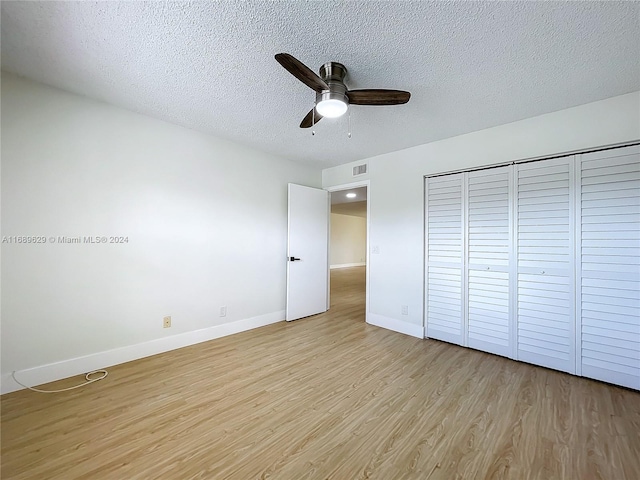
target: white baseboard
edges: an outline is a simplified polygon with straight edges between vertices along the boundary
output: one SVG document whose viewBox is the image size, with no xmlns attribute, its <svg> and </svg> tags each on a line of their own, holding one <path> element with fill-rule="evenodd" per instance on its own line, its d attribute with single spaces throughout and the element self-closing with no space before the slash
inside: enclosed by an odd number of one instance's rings
<svg viewBox="0 0 640 480">
<path fill-rule="evenodd" d="M 360 262 L 356 263 L 352 263 L 340 264 L 330 265 L 330 269 L 334 269 L 345 268 L 360 266 L 366 266 L 366 262 Z"/>
<path fill-rule="evenodd" d="M 423 326 L 401 321 L 396 319 L 376 314 L 369 312 L 367 315 L 367 323 L 376 326 L 415 337 L 422 339 L 424 338 L 424 330 Z"/>
<path fill-rule="evenodd" d="M 214 326 L 208 328 L 184 333 L 89 355 L 31 368 L 16 372 L 16 377 L 24 384 L 34 386 L 62 379 L 153 355 L 249 330 L 281 321 L 285 319 L 285 310 Z M 3 394 L 24 389 L 13 380 L 10 372 L 0 377 L 0 393 Z"/>
</svg>

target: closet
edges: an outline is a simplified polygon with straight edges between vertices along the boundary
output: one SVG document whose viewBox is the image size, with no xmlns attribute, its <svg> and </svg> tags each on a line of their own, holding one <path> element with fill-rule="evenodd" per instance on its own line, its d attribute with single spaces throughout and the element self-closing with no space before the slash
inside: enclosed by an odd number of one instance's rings
<svg viewBox="0 0 640 480">
<path fill-rule="evenodd" d="M 425 336 L 582 376 L 640 389 L 640 145 L 425 178 Z"/>
</svg>

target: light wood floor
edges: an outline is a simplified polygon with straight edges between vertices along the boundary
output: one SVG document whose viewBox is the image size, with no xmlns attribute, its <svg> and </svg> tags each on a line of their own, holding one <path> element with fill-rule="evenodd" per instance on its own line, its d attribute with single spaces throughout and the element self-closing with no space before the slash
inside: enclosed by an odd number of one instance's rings
<svg viewBox="0 0 640 480">
<path fill-rule="evenodd" d="M 281 323 L 110 368 L 108 378 L 86 388 L 60 394 L 43 395 L 25 390 L 2 396 L 2 479 L 116 479 L 240 479 L 264 478 L 289 480 L 308 479 L 501 479 L 640 480 L 640 393 L 434 341 L 420 340 L 364 324 L 364 267 L 333 271 L 332 307 L 329 313 L 291 323 Z M 54 383 L 48 387 L 61 387 L 74 383 L 78 378 Z"/>
</svg>

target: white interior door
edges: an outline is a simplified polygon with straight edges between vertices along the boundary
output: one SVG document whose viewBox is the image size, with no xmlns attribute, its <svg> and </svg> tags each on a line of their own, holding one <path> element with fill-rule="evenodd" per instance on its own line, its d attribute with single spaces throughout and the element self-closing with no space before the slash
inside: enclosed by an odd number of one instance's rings
<svg viewBox="0 0 640 480">
<path fill-rule="evenodd" d="M 445 341 L 464 346 L 464 284 L 463 269 L 464 249 L 464 228 L 463 173 L 445 176 L 426 179 L 427 216 L 426 221 L 427 261 L 426 276 L 426 337 Z"/>
<path fill-rule="evenodd" d="M 511 321 L 512 315 L 510 297 L 511 233 L 510 190 L 511 166 L 468 172 L 467 219 L 467 270 L 468 346 L 481 350 L 505 356 L 511 356 Z"/>
<path fill-rule="evenodd" d="M 289 321 L 324 312 L 328 309 L 328 245 L 329 199 L 327 191 L 289 183 L 288 188 L 288 243 L 287 278 L 286 320 Z"/>
<path fill-rule="evenodd" d="M 578 292 L 581 318 L 581 335 L 578 340 L 581 348 L 581 361 L 582 375 L 640 390 L 640 146 L 634 146 L 622 149 L 608 150 L 583 155 L 579 170 L 581 175 L 581 198 L 579 209 L 581 261 L 580 288 Z"/>
<path fill-rule="evenodd" d="M 573 202 L 574 191 L 572 184 L 573 156 L 517 165 L 517 208 L 516 212 L 517 260 L 517 358 L 523 361 L 575 374 L 575 319 L 574 284 L 575 272 L 573 248 L 574 243 Z"/>
</svg>

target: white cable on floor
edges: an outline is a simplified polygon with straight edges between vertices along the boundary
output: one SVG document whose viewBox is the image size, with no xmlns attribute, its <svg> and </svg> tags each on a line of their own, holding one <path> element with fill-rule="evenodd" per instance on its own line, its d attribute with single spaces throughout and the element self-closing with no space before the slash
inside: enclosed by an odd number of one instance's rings
<svg viewBox="0 0 640 480">
<path fill-rule="evenodd" d="M 68 388 L 56 390 L 43 390 L 27 386 L 22 383 L 16 379 L 15 375 L 15 371 L 12 372 L 12 377 L 14 381 L 23 387 L 36 392 L 43 393 L 57 393 L 72 390 L 95 382 L 104 379 L 109 373 L 105 370 L 101 369 L 99 370 L 95 370 L 90 372 L 85 375 L 87 382 L 73 386 Z M 91 376 L 99 373 L 103 374 L 99 377 L 91 379 Z"/>
</svg>

